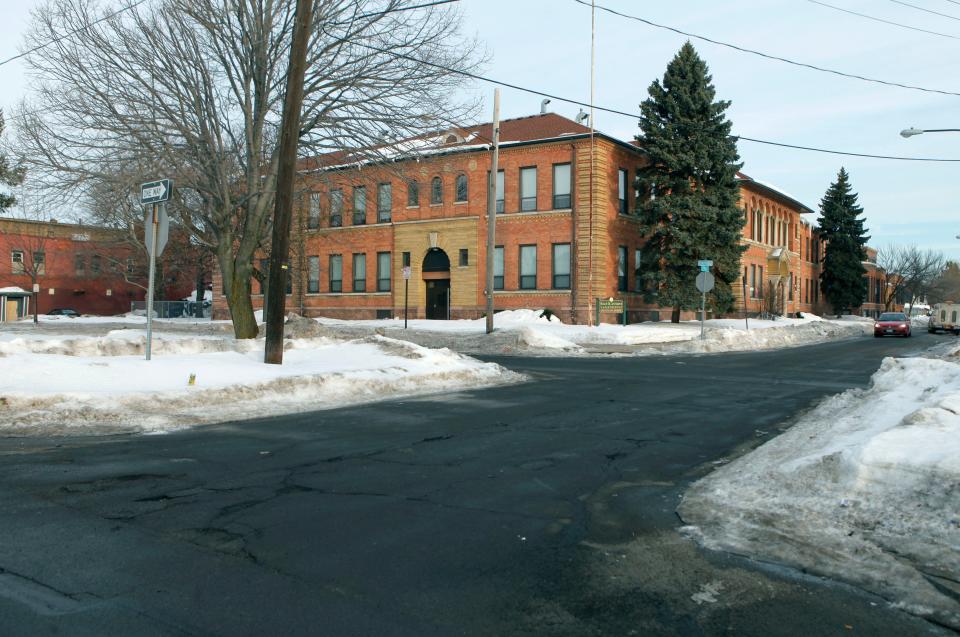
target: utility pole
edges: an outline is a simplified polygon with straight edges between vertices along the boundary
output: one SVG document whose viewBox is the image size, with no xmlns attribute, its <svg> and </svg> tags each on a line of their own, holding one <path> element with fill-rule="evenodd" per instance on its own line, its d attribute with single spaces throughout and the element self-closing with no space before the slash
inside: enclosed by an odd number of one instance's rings
<svg viewBox="0 0 960 637">
<path fill-rule="evenodd" d="M 297 0 L 281 128 L 278 171 L 267 292 L 265 318 L 266 326 L 265 363 L 282 365 L 286 284 L 289 273 L 288 258 L 294 181 L 295 177 L 307 49 L 313 12 L 313 0 Z"/>
<path fill-rule="evenodd" d="M 491 334 L 494 329 L 494 280 L 495 236 L 496 201 L 498 174 L 498 159 L 500 128 L 499 121 L 500 99 L 500 89 L 495 87 L 494 95 L 493 136 L 492 163 L 488 186 L 487 219 L 486 280 L 487 303 L 486 310 L 486 333 Z"/>
</svg>

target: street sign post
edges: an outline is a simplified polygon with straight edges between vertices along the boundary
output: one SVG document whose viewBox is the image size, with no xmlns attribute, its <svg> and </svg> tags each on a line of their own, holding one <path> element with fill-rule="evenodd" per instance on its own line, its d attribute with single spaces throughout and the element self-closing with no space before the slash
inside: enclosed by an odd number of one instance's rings
<svg viewBox="0 0 960 637">
<path fill-rule="evenodd" d="M 156 259 L 160 256 L 168 240 L 169 228 L 169 221 L 166 211 L 166 203 L 170 198 L 172 187 L 172 182 L 169 178 L 141 184 L 140 196 L 141 204 L 150 206 L 150 211 L 146 213 L 144 223 L 144 239 L 149 258 L 149 269 L 146 313 L 147 317 L 147 333 L 145 351 L 145 360 L 151 360 L 152 346 L 152 326 L 153 304 L 155 285 Z"/>
<path fill-rule="evenodd" d="M 701 272 L 709 272 L 711 267 L 713 264 L 713 260 L 698 260 L 698 266 Z"/>
<path fill-rule="evenodd" d="M 144 223 L 144 238 L 145 244 L 148 254 L 152 257 L 160 257 L 168 241 L 169 231 L 169 220 L 166 209 L 166 204 L 152 206 L 153 209 L 145 214 Z M 154 243 L 154 234 L 156 234 L 156 243 Z M 156 222 L 153 220 L 156 216 Z"/>
<path fill-rule="evenodd" d="M 706 293 L 714 288 L 715 282 L 714 275 L 708 271 L 701 271 L 696 278 L 696 288 L 702 293 L 701 312 L 701 340 L 705 339 L 705 301 Z"/>
</svg>

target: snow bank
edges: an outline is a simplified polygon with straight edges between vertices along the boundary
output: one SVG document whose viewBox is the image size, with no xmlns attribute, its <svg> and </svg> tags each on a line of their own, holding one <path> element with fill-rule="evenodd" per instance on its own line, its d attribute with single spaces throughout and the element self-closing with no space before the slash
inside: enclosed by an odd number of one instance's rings
<svg viewBox="0 0 960 637">
<path fill-rule="evenodd" d="M 693 485 L 681 503 L 680 514 L 691 526 L 686 529 L 706 546 L 775 561 L 847 581 L 881 595 L 903 609 L 956 629 L 960 627 L 960 418 L 960 361 L 954 353 L 945 359 L 885 359 L 868 390 L 852 390 L 823 401 L 785 433 Z"/>
<path fill-rule="evenodd" d="M 707 332 L 705 340 L 692 342 L 684 351 L 717 352 L 783 348 L 809 344 L 834 339 L 872 335 L 872 323 L 868 324 L 860 322 L 839 322 L 820 320 L 805 320 L 801 319 L 784 324 L 783 320 L 774 322 L 766 321 L 757 326 L 751 321 L 750 330 L 728 328 L 711 330 Z M 767 325 L 763 323 L 775 323 L 775 325 Z"/>
<path fill-rule="evenodd" d="M 510 310 L 495 314 L 495 331 L 500 332 L 517 332 L 519 344 L 527 349 L 571 353 L 586 353 L 586 348 L 601 346 L 637 347 L 648 345 L 657 346 L 645 351 L 652 353 L 697 352 L 714 352 L 796 346 L 833 338 L 860 336 L 868 333 L 873 323 L 860 321 L 826 321 L 817 316 L 807 315 L 800 319 L 786 318 L 775 320 L 749 320 L 749 331 L 743 319 L 713 319 L 706 322 L 707 340 L 699 342 L 700 322 L 690 321 L 674 324 L 667 321 L 622 325 L 602 323 L 596 326 L 565 324 L 557 316 L 545 317 L 542 310 Z M 404 332 L 402 319 L 359 320 L 351 321 L 318 317 L 317 322 L 332 328 L 342 327 L 390 330 L 392 335 L 401 338 L 412 331 L 442 333 L 456 335 L 480 335 L 485 333 L 485 319 L 440 321 L 436 320 L 409 320 L 409 329 Z M 636 353 L 646 353 L 642 347 Z"/>
<path fill-rule="evenodd" d="M 12 435 L 135 432 L 162 432 L 198 424 L 314 410 L 407 395 L 520 381 L 523 377 L 492 363 L 486 363 L 443 349 L 432 349 L 378 336 L 348 341 L 326 338 L 286 340 L 283 365 L 263 365 L 263 340 L 239 341 L 223 338 L 161 338 L 154 343 L 154 359 L 143 360 L 141 340 L 112 338 L 20 339 L 0 343 L 0 434 Z M 192 374 L 196 385 L 187 384 Z"/>
</svg>

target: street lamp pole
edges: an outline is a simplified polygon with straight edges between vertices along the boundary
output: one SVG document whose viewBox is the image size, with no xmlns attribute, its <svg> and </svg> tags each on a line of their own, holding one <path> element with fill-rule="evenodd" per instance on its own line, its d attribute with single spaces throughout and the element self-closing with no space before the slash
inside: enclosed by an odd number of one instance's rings
<svg viewBox="0 0 960 637">
<path fill-rule="evenodd" d="M 918 129 L 912 127 L 901 131 L 900 134 L 902 137 L 907 138 L 925 133 L 940 132 L 960 132 L 960 129 Z"/>
</svg>

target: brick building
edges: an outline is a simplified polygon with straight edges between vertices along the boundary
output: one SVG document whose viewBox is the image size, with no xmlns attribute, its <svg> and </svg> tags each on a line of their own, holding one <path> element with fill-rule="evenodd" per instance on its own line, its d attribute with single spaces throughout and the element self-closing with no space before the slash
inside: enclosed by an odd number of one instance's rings
<svg viewBox="0 0 960 637">
<path fill-rule="evenodd" d="M 744 310 L 752 314 L 766 311 L 778 314 L 794 314 L 798 312 L 822 313 L 825 309 L 819 287 L 820 266 L 824 245 L 814 227 L 804 216 L 813 215 L 814 211 L 798 200 L 772 185 L 759 181 L 740 172 L 738 176 L 741 193 L 740 204 L 744 211 L 746 220 L 742 241 L 746 247 L 741 263 L 742 275 L 734 286 L 738 310 Z"/>
<path fill-rule="evenodd" d="M 40 291 L 36 296 L 38 313 L 43 314 L 55 308 L 71 308 L 82 314 L 109 315 L 129 312 L 131 301 L 145 299 L 145 290 L 130 281 L 146 284 L 144 258 L 127 242 L 123 231 L 87 225 L 0 218 L 0 288 L 18 287 L 31 292 L 35 272 Z M 177 275 L 167 281 L 163 294 L 172 294 L 179 298 L 190 293 L 191 279 Z M 33 312 L 33 299 L 23 303 L 30 306 L 29 314 Z"/>
<path fill-rule="evenodd" d="M 303 196 L 291 249 L 292 272 L 287 308 L 310 316 L 321 315 L 345 318 L 369 318 L 402 315 L 404 304 L 403 266 L 410 266 L 409 311 L 412 318 L 478 318 L 485 310 L 487 180 L 491 162 L 489 147 L 493 129 L 489 123 L 471 127 L 446 130 L 392 163 L 354 162 L 342 154 L 301 172 Z M 655 309 L 645 305 L 636 290 L 635 263 L 642 244 L 631 209 L 634 205 L 633 179 L 645 156 L 636 146 L 590 130 L 581 124 L 552 113 L 502 121 L 496 206 L 495 301 L 497 309 L 548 307 L 567 321 L 587 322 L 593 298 L 625 297 L 631 320 L 658 318 Z M 213 316 L 228 316 L 222 289 L 217 281 Z M 254 282 L 254 306 L 262 304 L 262 290 Z"/>
<path fill-rule="evenodd" d="M 343 152 L 301 163 L 299 190 L 303 193 L 295 214 L 286 307 L 303 315 L 358 319 L 401 316 L 404 308 L 404 266 L 409 266 L 409 317 L 414 318 L 479 318 L 485 311 L 487 181 L 491 163 L 492 124 L 450 129 L 429 138 L 400 143 L 393 160 L 372 161 Z M 496 309 L 549 308 L 567 322 L 591 322 L 596 298 L 623 298 L 630 321 L 667 319 L 671 310 L 644 303 L 636 270 L 644 242 L 638 231 L 634 179 L 647 158 L 639 147 L 596 131 L 552 112 L 502 121 L 496 208 L 495 301 Z M 819 275 L 824 246 L 808 218 L 814 211 L 778 188 L 739 173 L 740 204 L 744 211 L 742 274 L 733 285 L 737 312 L 788 314 L 828 311 L 820 292 Z M 214 276 L 214 318 L 230 317 L 218 274 Z M 262 307 L 264 289 L 254 281 L 254 308 Z M 604 314 L 602 322 L 618 321 L 619 315 Z"/>
</svg>

